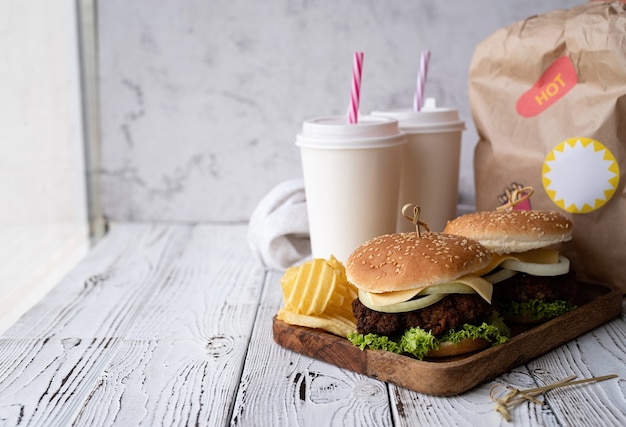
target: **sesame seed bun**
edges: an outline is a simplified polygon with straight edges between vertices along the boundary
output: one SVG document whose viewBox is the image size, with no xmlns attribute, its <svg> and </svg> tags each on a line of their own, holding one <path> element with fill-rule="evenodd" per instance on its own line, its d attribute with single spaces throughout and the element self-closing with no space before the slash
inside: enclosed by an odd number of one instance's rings
<svg viewBox="0 0 626 427">
<path fill-rule="evenodd" d="M 348 258 L 345 265 L 348 280 L 359 288 L 372 293 L 378 293 L 422 288 L 451 281 L 480 269 L 489 263 L 491 255 L 480 243 L 465 237 L 439 233 L 423 233 L 419 238 L 415 232 L 406 232 L 383 235 L 366 242 L 356 249 Z"/>
<path fill-rule="evenodd" d="M 526 210 L 514 210 L 510 211 L 486 211 L 466 214 L 448 222 L 445 228 L 444 233 L 461 235 L 478 241 L 489 250 L 498 254 L 517 253 L 544 247 L 571 240 L 573 225 L 570 220 L 558 212 L 554 211 Z"/>
<path fill-rule="evenodd" d="M 438 349 L 432 349 L 427 353 L 427 357 L 432 358 L 440 358 L 461 355 L 478 351 L 491 346 L 492 344 L 486 340 L 481 338 L 466 338 L 457 343 L 449 341 L 440 342 Z"/>
</svg>

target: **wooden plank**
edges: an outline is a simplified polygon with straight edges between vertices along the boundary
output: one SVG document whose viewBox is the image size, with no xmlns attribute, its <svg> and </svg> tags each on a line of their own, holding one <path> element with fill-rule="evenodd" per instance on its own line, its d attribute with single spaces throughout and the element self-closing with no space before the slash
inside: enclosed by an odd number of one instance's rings
<svg viewBox="0 0 626 427">
<path fill-rule="evenodd" d="M 77 268 L 39 304 L 30 311 L 0 339 L 0 418 L 19 419 L 22 425 L 83 425 L 224 424 L 228 421 L 244 360 L 260 294 L 264 272 L 252 259 L 245 243 L 246 226 L 158 226 L 115 224 L 111 232 Z"/>
<path fill-rule="evenodd" d="M 496 381 L 527 389 L 572 374 L 585 377 L 617 372 L 623 379 L 551 392 L 544 397 L 547 405 L 526 404 L 513 410 L 514 425 L 623 425 L 626 408 L 623 387 L 626 328 L 623 316 L 467 392 L 453 397 L 432 396 L 401 388 L 288 350 L 273 342 L 272 319 L 282 302 L 278 271 L 266 272 L 254 261 L 245 244 L 246 226 L 181 226 L 114 224 L 111 233 L 46 297 L 0 338 L 0 417 L 7 425 L 150 425 L 154 424 L 239 425 L 484 425 L 503 424 L 489 397 L 489 387 Z"/>
<path fill-rule="evenodd" d="M 233 414 L 232 425 L 289 425 L 308 426 L 341 425 L 384 426 L 393 425 L 389 406 L 387 387 L 385 383 L 285 349 L 272 341 L 272 319 L 282 304 L 282 292 L 279 282 L 281 272 L 269 271 L 259 309 Z"/>
</svg>

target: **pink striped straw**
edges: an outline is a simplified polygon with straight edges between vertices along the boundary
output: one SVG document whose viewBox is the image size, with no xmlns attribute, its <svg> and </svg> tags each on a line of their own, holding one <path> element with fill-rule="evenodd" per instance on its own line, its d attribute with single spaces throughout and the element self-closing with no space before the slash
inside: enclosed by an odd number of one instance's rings
<svg viewBox="0 0 626 427">
<path fill-rule="evenodd" d="M 430 51 L 426 50 L 421 52 L 420 61 L 420 66 L 418 71 L 416 88 L 414 98 L 413 107 L 414 111 L 418 112 L 421 111 L 424 101 L 425 85 L 427 78 L 428 69 L 430 56 Z"/>
<path fill-rule="evenodd" d="M 363 60 L 364 52 L 355 52 L 354 56 L 352 78 L 351 93 L 350 104 L 348 113 L 349 117 L 349 123 L 354 124 L 358 123 L 358 115 L 360 99 L 360 91 Z"/>
</svg>

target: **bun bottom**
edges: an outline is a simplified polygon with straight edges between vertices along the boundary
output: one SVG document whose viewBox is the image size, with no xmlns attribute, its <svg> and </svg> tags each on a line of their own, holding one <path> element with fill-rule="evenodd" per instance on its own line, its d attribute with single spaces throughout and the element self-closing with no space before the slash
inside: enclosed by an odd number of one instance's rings
<svg viewBox="0 0 626 427">
<path fill-rule="evenodd" d="M 448 341 L 440 343 L 438 349 L 429 351 L 426 357 L 431 358 L 438 358 L 455 356 L 469 353 L 481 350 L 491 345 L 488 341 L 482 338 L 466 338 L 455 344 L 455 343 Z"/>
</svg>

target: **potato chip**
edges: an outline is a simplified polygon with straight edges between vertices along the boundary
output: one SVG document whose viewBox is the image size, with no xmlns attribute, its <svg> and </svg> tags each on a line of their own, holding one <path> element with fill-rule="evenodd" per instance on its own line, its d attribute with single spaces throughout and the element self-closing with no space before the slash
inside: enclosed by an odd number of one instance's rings
<svg viewBox="0 0 626 427">
<path fill-rule="evenodd" d="M 290 312 L 284 309 L 280 309 L 277 315 L 278 319 L 288 324 L 324 330 L 339 336 L 345 337 L 356 329 L 356 324 L 345 319 L 340 319 L 321 317 L 303 315 Z"/>
<path fill-rule="evenodd" d="M 343 264 L 332 256 L 329 260 L 318 258 L 288 269 L 281 279 L 281 285 L 283 289 L 283 307 L 279 313 L 280 319 L 288 323 L 323 329 L 341 336 L 345 336 L 356 328 L 355 320 L 351 306 L 352 302 L 357 296 L 357 289 L 348 281 Z"/>
</svg>

